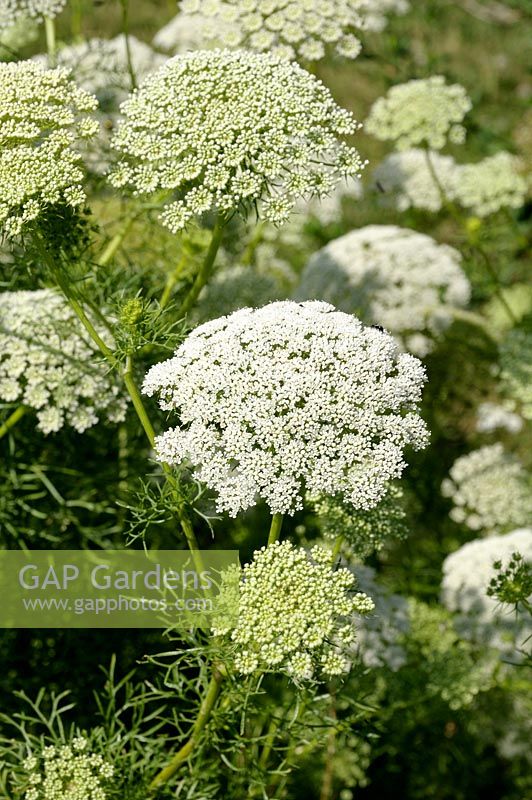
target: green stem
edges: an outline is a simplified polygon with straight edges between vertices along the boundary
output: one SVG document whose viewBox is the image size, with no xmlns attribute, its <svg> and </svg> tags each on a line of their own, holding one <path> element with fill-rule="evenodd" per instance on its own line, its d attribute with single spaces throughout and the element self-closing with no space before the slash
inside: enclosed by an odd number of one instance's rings
<svg viewBox="0 0 532 800">
<path fill-rule="evenodd" d="M 103 340 L 100 336 L 79 302 L 61 287 L 68 302 L 89 335 L 107 360 L 114 366 L 116 362 L 115 357 L 113 352 Z"/>
<path fill-rule="evenodd" d="M 283 522 L 284 516 L 283 514 L 273 514 L 271 524 L 267 545 L 269 546 L 278 540 L 280 535 Z"/>
<path fill-rule="evenodd" d="M 513 325 L 517 324 L 517 320 L 511 308 L 502 294 L 501 287 L 498 275 L 488 255 L 480 243 L 471 243 L 471 247 L 479 253 L 494 283 L 494 287 L 495 293 L 499 301 L 504 308 L 506 313 Z M 464 220 L 453 202 L 448 197 L 438 177 L 431 158 L 430 152 L 425 149 L 425 153 L 428 169 L 439 191 L 442 200 L 442 204 L 463 227 Z"/>
<path fill-rule="evenodd" d="M 82 0 L 71 0 L 71 33 L 73 40 L 80 40 L 82 37 Z"/>
<path fill-rule="evenodd" d="M 276 735 L 279 725 L 278 721 L 273 718 L 270 722 L 266 738 L 258 763 L 259 767 L 263 769 L 266 768 L 275 740 Z"/>
<path fill-rule="evenodd" d="M 494 284 L 494 291 L 500 303 L 513 326 L 517 324 L 518 320 L 504 296 L 502 292 L 501 286 L 498 275 L 494 267 L 488 254 L 484 249 L 481 244 L 477 243 L 471 245 L 480 255 L 488 272 L 492 279 Z"/>
<path fill-rule="evenodd" d="M 173 289 L 186 263 L 186 257 L 183 256 L 168 277 L 159 303 L 160 307 L 163 309 L 167 306 L 172 294 Z"/>
<path fill-rule="evenodd" d="M 126 356 L 126 365 L 123 374 L 124 383 L 127 389 L 135 410 L 148 440 L 153 449 L 155 446 L 155 432 L 148 415 L 137 386 L 133 376 L 133 366 L 132 355 Z"/>
<path fill-rule="evenodd" d="M 262 220 L 255 227 L 254 233 L 250 239 L 241 259 L 241 264 L 245 266 L 249 265 L 252 263 L 258 246 L 262 241 L 265 224 Z"/>
<path fill-rule="evenodd" d="M 190 737 L 187 741 L 174 756 L 166 767 L 161 770 L 150 783 L 149 788 L 152 791 L 156 789 L 169 780 L 176 772 L 183 762 L 187 760 L 193 751 L 209 719 L 220 693 L 225 671 L 220 667 L 215 667 L 212 678 L 201 704 L 198 715 L 194 723 Z"/>
<path fill-rule="evenodd" d="M 24 406 L 19 406 L 8 418 L 5 423 L 0 426 L 0 439 L 4 437 L 18 422 L 26 413 L 28 410 L 28 408 Z"/>
<path fill-rule="evenodd" d="M 51 67 L 55 66 L 56 58 L 56 45 L 55 22 L 53 18 L 45 17 L 44 19 L 46 43 L 49 62 Z"/>
<path fill-rule="evenodd" d="M 155 432 L 145 407 L 141 396 L 133 376 L 133 360 L 131 354 L 126 357 L 126 367 L 123 373 L 123 379 L 136 412 L 151 447 L 155 449 Z M 176 509 L 180 524 L 192 556 L 196 570 L 200 573 L 204 571 L 204 565 L 201 556 L 201 552 L 191 523 L 183 508 Z M 167 464 L 163 462 L 162 467 L 167 481 L 172 485 L 173 481 L 172 468 Z"/>
<path fill-rule="evenodd" d="M 211 241 L 205 258 L 197 274 L 192 286 L 180 307 L 178 313 L 178 317 L 183 317 L 192 308 L 198 297 L 202 289 L 207 283 L 213 271 L 216 257 L 220 246 L 226 221 L 224 218 L 219 217 L 213 230 Z"/>
<path fill-rule="evenodd" d="M 131 83 L 132 91 L 137 87 L 136 77 L 133 65 L 129 34 L 129 0 L 120 0 L 122 11 L 122 27 L 125 41 L 127 62 Z"/>
<path fill-rule="evenodd" d="M 137 217 L 130 217 L 126 222 L 121 230 L 111 238 L 97 262 L 98 266 L 104 267 L 112 260 L 131 228 L 136 218 Z"/>
<path fill-rule="evenodd" d="M 336 558 L 340 553 L 342 545 L 344 540 L 344 537 L 341 533 L 336 539 L 333 549 L 332 554 L 332 560 L 334 561 Z"/>
</svg>

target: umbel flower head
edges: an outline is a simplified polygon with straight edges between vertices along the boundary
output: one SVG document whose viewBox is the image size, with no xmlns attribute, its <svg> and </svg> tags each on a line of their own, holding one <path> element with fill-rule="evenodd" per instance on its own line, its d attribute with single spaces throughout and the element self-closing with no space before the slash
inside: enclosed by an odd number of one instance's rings
<svg viewBox="0 0 532 800">
<path fill-rule="evenodd" d="M 118 385 L 98 360 L 98 356 L 75 315 L 61 295 L 51 290 L 8 292 L 0 293 L 0 400 L 7 403 L 20 403 L 37 411 L 38 427 L 43 433 L 57 432 L 66 424 L 81 433 L 96 424 L 101 417 L 114 423 L 124 419 L 126 406 Z M 105 339 L 106 331 L 100 331 L 100 335 Z"/>
<path fill-rule="evenodd" d="M 229 636 L 238 648 L 234 658 L 235 669 L 242 674 L 250 674 L 258 670 L 284 672 L 292 676 L 295 681 L 341 674 L 349 670 L 351 664 L 344 651 L 354 641 L 355 627 L 351 618 L 354 613 L 368 614 L 375 605 L 366 594 L 352 592 L 355 582 L 353 574 L 345 568 L 332 569 L 331 552 L 316 546 L 309 552 L 286 541 L 255 551 L 253 561 L 244 566 L 240 585 L 237 621 L 232 630 L 224 624 L 214 628 L 214 634 Z"/>
<path fill-rule="evenodd" d="M 66 4 L 66 0 L 1 0 L 0 5 L 0 30 L 11 27 L 21 20 L 29 18 L 41 21 L 45 18 L 54 18 L 62 11 Z"/>
<path fill-rule="evenodd" d="M 189 460 L 198 478 L 218 494 L 218 508 L 234 515 L 263 499 L 274 513 L 292 513 L 301 507 L 305 490 L 314 495 L 339 493 L 356 508 L 371 509 L 385 494 L 389 481 L 400 476 L 404 467 L 403 450 L 408 444 L 420 449 L 427 444 L 427 430 L 417 411 L 425 376 L 423 367 L 415 357 L 399 352 L 393 337 L 383 331 L 364 327 L 355 317 L 336 311 L 332 305 L 318 302 L 275 302 L 258 309 L 244 309 L 196 328 L 176 351 L 174 357 L 151 368 L 144 381 L 144 392 L 149 395 L 159 394 L 161 409 L 178 412 L 181 424 L 156 438 L 158 459 L 173 465 Z"/>
<path fill-rule="evenodd" d="M 172 58 L 120 107 L 126 119 L 119 125 L 112 144 L 123 156 L 109 177 L 115 187 L 130 185 L 138 196 L 166 193 L 168 201 L 160 218 L 173 233 L 184 228 L 193 217 L 211 211 L 227 216 L 238 209 L 247 210 L 260 201 L 265 219 L 277 223 L 286 221 L 298 197 L 326 194 L 344 174 L 359 174 L 363 165 L 356 150 L 339 140 L 342 135 L 355 133 L 359 126 L 349 112 L 338 107 L 325 85 L 296 64 L 272 56 L 241 51 L 214 50 L 194 52 Z"/>
<path fill-rule="evenodd" d="M 336 496 L 322 496 L 308 499 L 317 517 L 317 522 L 324 540 L 334 542 L 341 536 L 343 540 L 344 548 L 350 556 L 362 560 L 366 558 L 374 552 L 381 550 L 390 538 L 405 538 L 407 531 L 405 520 L 406 515 L 403 500 L 403 491 L 399 486 L 391 485 L 383 499 L 374 508 L 367 510 L 355 510 Z"/>
<path fill-rule="evenodd" d="M 433 342 L 452 322 L 453 308 L 467 305 L 470 295 L 470 285 L 460 266 L 461 257 L 458 251 L 423 234 L 395 226 L 372 225 L 351 232 L 332 241 L 312 256 L 303 272 L 300 285 L 296 292 L 297 299 L 315 298 L 330 302 L 343 311 L 357 314 L 365 323 L 381 325 L 402 339 L 406 349 L 422 357 L 433 348 Z"/>
<path fill-rule="evenodd" d="M 530 480 L 520 461 L 513 455 L 504 451 L 502 444 L 498 443 L 478 449 L 458 458 L 453 465 L 447 478 L 442 482 L 442 494 L 453 501 L 454 506 L 449 515 L 456 522 L 465 525 L 473 530 L 491 534 L 501 533 L 528 522 L 532 511 L 532 496 L 530 492 Z"/>
<path fill-rule="evenodd" d="M 497 572 L 496 563 L 500 562 L 501 568 L 507 566 L 515 553 L 519 553 L 525 562 L 532 563 L 532 529 L 522 528 L 502 536 L 493 536 L 468 542 L 446 558 L 443 564 L 442 601 L 448 609 L 459 614 L 455 624 L 463 636 L 501 651 L 507 656 L 515 655 L 515 649 L 532 634 L 532 624 L 516 617 L 514 604 L 500 602 L 498 598 L 488 596 L 488 589 Z"/>
<path fill-rule="evenodd" d="M 7 237 L 18 235 L 25 224 L 46 212 L 47 207 L 61 203 L 73 207 L 81 206 L 86 198 L 82 186 L 83 172 L 78 163 L 81 156 L 75 149 L 80 140 L 92 138 L 97 132 L 98 123 L 88 115 L 98 107 L 96 98 L 74 84 L 67 69 L 48 69 L 32 60 L 15 63 L 0 63 L 0 228 Z"/>
<path fill-rule="evenodd" d="M 477 163 L 463 165 L 459 169 L 459 178 L 456 183 L 455 198 L 461 205 L 480 217 L 485 217 L 504 208 L 519 208 L 524 204 L 529 188 L 529 183 L 519 170 L 521 165 L 519 159 L 507 152 L 500 152 Z"/>
<path fill-rule="evenodd" d="M 440 211 L 445 201 L 454 199 L 459 175 L 459 167 L 452 157 L 442 155 L 433 151 L 428 152 L 418 148 L 413 148 L 388 155 L 374 170 L 372 174 L 373 187 L 379 192 L 379 199 L 383 205 L 392 207 L 402 212 L 410 208 L 414 208 L 435 213 Z"/>
<path fill-rule="evenodd" d="M 23 766 L 27 774 L 28 787 L 23 796 L 24 800 L 105 800 L 109 796 L 107 790 L 115 772 L 114 766 L 106 761 L 102 755 L 90 752 L 88 740 L 80 735 L 73 739 L 71 744 L 59 746 L 45 746 L 40 754 L 31 753 L 25 760 Z"/>
<path fill-rule="evenodd" d="M 376 101 L 372 107 L 365 124 L 366 131 L 381 140 L 387 140 L 395 142 L 397 149 L 402 150 L 421 145 L 437 150 L 443 148 L 448 140 L 454 143 L 462 143 L 465 137 L 465 131 L 460 124 L 472 105 L 464 88 L 457 84 L 447 85 L 443 76 L 433 76 L 426 79 L 413 80 L 391 87 L 387 94 Z"/>
<path fill-rule="evenodd" d="M 361 30 L 382 30 L 386 23 L 386 15 L 393 13 L 403 13 L 409 5 L 403 0 L 293 0 L 197 0 L 182 0 L 181 12 L 192 17 L 200 30 L 204 41 L 215 41 L 229 47 L 241 47 L 260 52 L 269 51 L 288 59 L 300 59 L 304 61 L 319 61 L 329 53 L 345 58 L 355 59 L 362 49 L 358 34 Z"/>
</svg>

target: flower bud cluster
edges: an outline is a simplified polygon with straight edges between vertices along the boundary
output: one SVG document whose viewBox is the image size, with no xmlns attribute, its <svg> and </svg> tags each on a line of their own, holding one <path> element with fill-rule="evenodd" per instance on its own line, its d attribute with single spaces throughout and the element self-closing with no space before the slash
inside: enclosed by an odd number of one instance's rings
<svg viewBox="0 0 532 800">
<path fill-rule="evenodd" d="M 25 760 L 23 766 L 27 773 L 27 781 L 29 785 L 23 796 L 24 800 L 106 800 L 109 796 L 107 789 L 115 771 L 114 767 L 99 754 L 91 753 L 89 749 L 89 741 L 81 736 L 76 736 L 70 745 L 56 746 L 46 746 L 39 755 L 30 754 Z"/>
<path fill-rule="evenodd" d="M 243 568 L 240 590 L 238 620 L 229 637 L 238 647 L 234 661 L 236 670 L 243 674 L 250 674 L 258 670 L 270 670 L 287 673 L 296 681 L 342 674 L 350 669 L 350 661 L 345 654 L 346 648 L 354 642 L 355 628 L 352 619 L 353 614 L 368 614 L 374 607 L 373 602 L 365 593 L 353 592 L 355 577 L 346 568 L 332 569 L 330 552 L 317 546 L 309 552 L 286 541 L 256 551 L 253 560 Z M 230 634 L 227 626 L 214 629 L 215 634 Z"/>
</svg>

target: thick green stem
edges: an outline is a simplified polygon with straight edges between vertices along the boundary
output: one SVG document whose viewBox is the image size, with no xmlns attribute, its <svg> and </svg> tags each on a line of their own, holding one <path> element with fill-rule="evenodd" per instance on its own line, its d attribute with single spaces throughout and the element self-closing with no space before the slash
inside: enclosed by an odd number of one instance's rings
<svg viewBox="0 0 532 800">
<path fill-rule="evenodd" d="M 224 676 L 224 669 L 218 666 L 214 668 L 214 673 L 200 707 L 198 715 L 194 723 L 190 737 L 187 741 L 174 756 L 166 767 L 160 771 L 150 783 L 149 789 L 153 791 L 172 778 L 183 762 L 187 760 L 193 751 L 209 719 L 213 709 L 219 696 Z"/>
<path fill-rule="evenodd" d="M 65 296 L 76 315 L 85 328 L 87 332 L 98 348 L 111 365 L 115 366 L 115 357 L 113 352 L 100 336 L 79 302 L 63 289 Z"/>
<path fill-rule="evenodd" d="M 122 11 L 122 26 L 125 42 L 127 63 L 131 84 L 131 89 L 133 90 L 137 87 L 137 83 L 132 58 L 129 34 L 129 0 L 120 0 Z"/>
<path fill-rule="evenodd" d="M 47 51 L 50 66 L 55 66 L 56 56 L 56 46 L 55 23 L 54 19 L 49 17 L 45 17 L 44 20 Z"/>
<path fill-rule="evenodd" d="M 131 355 L 127 355 L 126 364 L 123 374 L 124 381 L 135 410 L 150 444 L 153 449 L 155 446 L 155 432 L 150 420 L 133 376 L 133 365 Z"/>
<path fill-rule="evenodd" d="M 71 33 L 73 40 L 78 40 L 82 38 L 82 0 L 71 0 L 70 7 L 71 5 Z"/>
<path fill-rule="evenodd" d="M 241 259 L 241 263 L 246 266 L 251 264 L 253 262 L 257 248 L 262 240 L 265 223 L 261 221 L 258 222 Z"/>
<path fill-rule="evenodd" d="M 104 267 L 112 260 L 131 228 L 136 218 L 137 217 L 131 217 L 126 222 L 121 230 L 111 238 L 97 262 L 98 266 Z"/>
<path fill-rule="evenodd" d="M 164 309 L 167 306 L 172 294 L 173 289 L 186 263 L 186 257 L 183 256 L 168 277 L 159 303 L 160 307 Z"/>
<path fill-rule="evenodd" d="M 341 534 L 336 538 L 332 553 L 333 558 L 333 562 L 340 553 L 344 539 L 344 536 Z"/>
<path fill-rule="evenodd" d="M 28 411 L 27 407 L 23 406 L 19 406 L 8 418 L 5 423 L 0 426 L 0 439 L 4 437 L 18 422 L 26 413 Z"/>
<path fill-rule="evenodd" d="M 207 283 L 213 271 L 216 257 L 221 243 L 224 227 L 226 222 L 224 218 L 219 217 L 214 228 L 210 244 L 204 260 L 197 274 L 192 286 L 180 307 L 178 313 L 178 317 L 183 317 L 194 305 L 202 289 Z"/>
<path fill-rule="evenodd" d="M 270 545 L 278 540 L 281 532 L 284 516 L 283 514 L 274 514 L 272 517 L 271 525 L 267 544 Z"/>
</svg>

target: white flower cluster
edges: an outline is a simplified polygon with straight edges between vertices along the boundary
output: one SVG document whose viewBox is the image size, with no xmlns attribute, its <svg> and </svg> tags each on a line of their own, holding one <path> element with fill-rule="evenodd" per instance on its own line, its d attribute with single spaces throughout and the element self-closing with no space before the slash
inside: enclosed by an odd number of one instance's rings
<svg viewBox="0 0 532 800">
<path fill-rule="evenodd" d="M 66 0 L 1 0 L 0 5 L 0 31 L 6 28 L 10 28 L 22 19 L 34 19 L 41 21 L 45 18 L 54 18 L 63 10 L 66 4 Z"/>
<path fill-rule="evenodd" d="M 532 419 L 532 332 L 517 328 L 509 332 L 500 345 L 499 354 L 500 374 L 502 389 L 510 398 L 518 403 L 520 412 L 525 419 Z"/>
<path fill-rule="evenodd" d="M 519 460 L 511 454 L 504 451 L 502 444 L 498 443 L 492 445 L 488 445 L 458 458 L 453 465 L 447 478 L 442 483 L 442 495 L 452 499 L 454 506 L 449 515 L 455 522 L 465 525 L 475 531 L 482 531 L 486 534 L 500 533 L 528 522 L 532 511 L 532 500 L 527 473 Z"/>
<path fill-rule="evenodd" d="M 47 69 L 32 60 L 15 63 L 0 63 L 0 226 L 7 237 L 18 235 L 26 223 L 37 218 L 48 206 L 62 202 L 73 207 L 83 204 L 85 196 L 81 183 L 84 174 L 78 163 L 81 156 L 73 148 L 80 140 L 92 138 L 98 130 L 98 122 L 87 115 L 98 107 L 96 98 L 73 83 L 69 71 L 61 68 Z"/>
<path fill-rule="evenodd" d="M 455 200 L 479 217 L 485 217 L 506 207 L 519 208 L 524 204 L 529 188 L 529 184 L 526 178 L 519 173 L 520 164 L 519 159 L 506 152 L 500 152 L 477 163 L 461 165 L 455 187 Z"/>
<path fill-rule="evenodd" d="M 6 292 L 0 294 L 0 399 L 7 403 L 20 403 L 37 411 L 38 427 L 45 434 L 56 432 L 67 424 L 80 433 L 98 423 L 100 414 L 113 423 L 124 419 L 126 406 L 118 385 L 99 362 L 93 346 L 88 340 L 77 318 L 62 296 L 51 290 L 32 291 Z M 99 333 L 106 339 L 105 330 Z"/>
<path fill-rule="evenodd" d="M 227 214 L 239 208 L 247 209 L 260 200 L 265 219 L 277 224 L 287 220 L 298 197 L 326 194 L 344 174 L 358 174 L 363 166 L 357 151 L 339 140 L 339 136 L 354 133 L 359 127 L 350 113 L 338 107 L 325 86 L 296 64 L 280 60 L 272 56 L 238 51 L 198 51 L 171 59 L 121 106 L 125 118 L 113 138 L 113 146 L 125 156 L 111 173 L 111 183 L 118 187 L 132 185 L 137 195 L 164 191 L 178 197 L 166 205 L 161 218 L 171 231 L 178 232 L 195 216 L 212 210 Z"/>
<path fill-rule="evenodd" d="M 355 510 L 343 503 L 341 498 L 333 496 L 322 496 L 315 498 L 307 498 L 316 515 L 319 528 L 324 539 L 333 542 L 342 536 L 344 547 L 350 556 L 362 560 L 366 558 L 374 552 L 381 550 L 390 538 L 404 538 L 406 534 L 405 513 L 402 488 L 391 484 L 385 496 L 376 507 L 368 510 Z"/>
<path fill-rule="evenodd" d="M 71 745 L 45 747 L 39 756 L 31 754 L 25 759 L 23 766 L 27 774 L 27 781 L 29 785 L 23 796 L 23 800 L 105 800 L 108 796 L 106 789 L 115 772 L 114 766 L 106 762 L 102 755 L 89 752 L 89 741 L 83 737 L 79 736 L 74 738 Z"/>
<path fill-rule="evenodd" d="M 131 79 L 129 71 L 125 36 L 122 34 L 112 39 L 94 38 L 61 48 L 56 55 L 57 66 L 70 69 L 75 77 L 77 85 L 96 96 L 102 111 L 115 111 L 131 90 Z M 129 35 L 129 45 L 133 70 L 138 83 L 142 81 L 165 62 L 165 57 L 156 53 L 146 44 Z M 47 56 L 39 56 L 34 59 L 42 63 L 47 63 Z"/>
<path fill-rule="evenodd" d="M 406 349 L 422 357 L 433 348 L 433 343 L 451 323 L 453 308 L 466 306 L 470 297 L 470 285 L 460 266 L 461 256 L 455 249 L 443 244 L 439 244 L 429 236 L 397 226 L 372 225 L 351 232 L 332 241 L 312 256 L 303 272 L 300 285 L 296 292 L 296 299 L 319 299 L 331 303 L 343 311 L 356 314 L 367 324 L 379 324 L 401 338 Z"/>
<path fill-rule="evenodd" d="M 404 14 L 409 8 L 408 0 L 327 0 L 318 4 L 311 0 L 195 0 L 186 0 L 181 5 L 182 11 L 157 33 L 153 41 L 155 46 L 172 53 L 182 53 L 188 50 L 206 49 L 210 46 L 242 47 L 257 51 L 268 51 L 292 59 L 298 56 L 307 61 L 321 60 L 329 48 L 344 57 L 355 58 L 359 54 L 361 47 L 358 37 L 353 34 L 355 29 L 380 32 L 385 28 L 389 14 Z"/>
<path fill-rule="evenodd" d="M 153 367 L 146 376 L 143 389 L 147 395 L 159 394 L 161 409 L 179 412 L 181 425 L 156 438 L 158 459 L 172 465 L 188 460 L 195 466 L 197 477 L 218 494 L 218 508 L 234 515 L 263 499 L 274 513 L 292 513 L 301 507 L 305 489 L 312 495 L 340 494 L 356 508 L 370 509 L 385 495 L 390 481 L 400 476 L 404 468 L 404 447 L 423 448 L 429 436 L 417 409 L 425 376 L 422 364 L 413 356 L 400 353 L 392 336 L 379 330 L 364 327 L 357 319 L 321 302 L 274 302 L 258 310 L 244 309 L 194 329 L 172 358 Z"/>
<path fill-rule="evenodd" d="M 356 648 L 364 665 L 368 667 L 379 667 L 384 665 L 393 671 L 397 671 L 406 663 L 407 657 L 401 639 L 408 635 L 410 628 L 410 611 L 407 599 L 390 591 L 377 580 L 375 570 L 369 566 L 357 565 L 350 568 L 356 578 L 357 587 L 373 599 L 375 606 L 373 613 L 356 620 L 355 625 L 357 631 Z"/>
<path fill-rule="evenodd" d="M 199 320 L 203 322 L 227 315 L 239 309 L 247 307 L 259 307 L 273 301 L 287 298 L 296 280 L 295 273 L 287 262 L 272 258 L 267 264 L 226 266 L 217 271 L 209 283 L 202 291 L 192 315 L 193 320 Z"/>
<path fill-rule="evenodd" d="M 427 152 L 421 149 L 412 149 L 390 154 L 377 166 L 372 175 L 373 187 L 381 193 L 382 203 L 403 212 L 410 208 L 415 208 L 435 213 L 441 210 L 445 200 L 450 200 L 454 198 L 459 177 L 459 168 L 453 158 L 433 151 L 429 152 L 430 168 L 427 157 Z"/>
<path fill-rule="evenodd" d="M 491 433 L 499 429 L 505 430 L 510 433 L 517 433 L 523 428 L 523 419 L 520 415 L 500 404 L 491 402 L 484 402 L 479 405 L 477 412 L 476 430 L 481 433 Z"/>
<path fill-rule="evenodd" d="M 286 541 L 255 551 L 253 561 L 244 566 L 241 578 L 237 621 L 230 633 L 231 640 L 239 647 L 235 659 L 235 669 L 242 674 L 250 674 L 258 670 L 273 670 L 290 674 L 296 681 L 341 674 L 349 670 L 350 662 L 343 651 L 354 642 L 355 630 L 352 615 L 370 613 L 375 605 L 366 594 L 352 592 L 355 581 L 353 574 L 345 568 L 332 569 L 331 552 L 316 546 L 309 552 Z M 228 634 L 230 630 L 226 626 L 214 629 L 215 634 Z"/>
<path fill-rule="evenodd" d="M 228 0 L 183 0 L 181 8 L 184 13 L 212 18 L 212 24 L 203 26 L 206 36 L 230 47 L 242 47 L 261 52 L 268 51 L 287 59 L 299 58 L 305 61 L 317 61 L 323 58 L 329 50 L 343 57 L 352 59 L 357 57 L 361 49 L 361 43 L 354 31 L 364 29 L 364 12 L 369 3 L 365 0 L 321 0 L 320 4 L 311 0 Z M 217 24 L 219 19 L 222 23 L 222 28 Z"/>
<path fill-rule="evenodd" d="M 449 139 L 452 143 L 462 143 L 465 138 L 465 130 L 460 124 L 472 105 L 464 88 L 457 84 L 447 85 L 444 77 L 439 75 L 424 79 L 411 80 L 403 84 L 392 86 L 385 96 L 378 99 L 373 105 L 365 124 L 365 130 L 379 139 L 394 141 L 399 150 L 424 145 L 436 150 L 443 148 Z"/>
<path fill-rule="evenodd" d="M 464 637 L 489 645 L 509 656 L 532 634 L 532 625 L 528 619 L 516 619 L 514 605 L 502 603 L 497 599 L 487 595 L 487 589 L 496 572 L 493 562 L 500 561 L 506 566 L 516 551 L 528 562 L 532 562 L 532 529 L 522 528 L 502 536 L 493 536 L 469 542 L 446 558 L 443 565 L 442 601 L 448 609 L 459 614 L 455 626 Z"/>
</svg>

